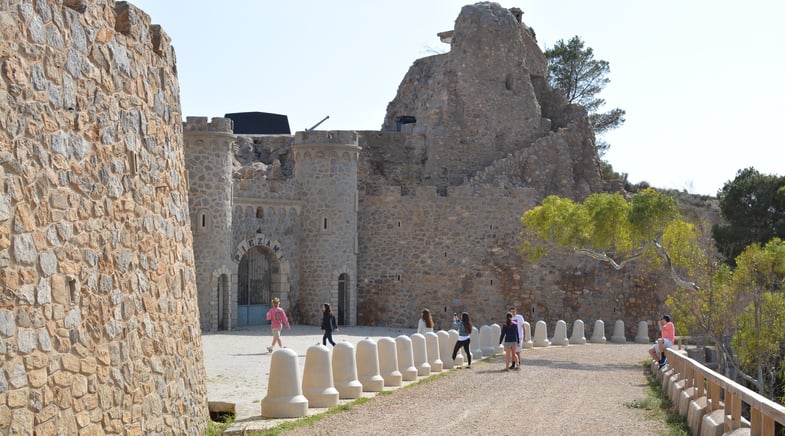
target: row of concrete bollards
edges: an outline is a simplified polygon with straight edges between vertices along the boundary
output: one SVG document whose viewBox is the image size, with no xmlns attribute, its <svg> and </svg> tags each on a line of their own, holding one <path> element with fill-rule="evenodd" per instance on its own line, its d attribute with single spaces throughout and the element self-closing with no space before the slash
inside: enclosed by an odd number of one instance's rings
<svg viewBox="0 0 785 436">
<path fill-rule="evenodd" d="M 463 366 L 466 358 L 460 349 L 453 361 L 452 352 L 458 339 L 458 332 L 454 330 L 424 333 L 393 338 L 382 338 L 377 341 L 367 338 L 360 341 L 356 347 L 348 342 L 338 342 L 333 350 L 319 344 L 308 348 L 301 381 L 296 354 L 292 349 L 280 348 L 273 353 L 270 368 L 267 394 L 260 404 L 262 417 L 277 418 L 295 418 L 305 416 L 308 408 L 328 408 L 338 404 L 339 399 L 357 399 L 365 392 L 381 392 L 385 386 L 392 387 L 401 386 L 404 381 L 414 381 L 418 377 L 426 377 L 432 373 Z M 524 348 L 541 347 L 553 345 L 586 344 L 583 321 L 578 320 L 574 323 L 572 336 L 568 339 L 566 323 L 560 319 L 556 326 L 554 337 L 547 340 L 547 324 L 543 321 L 537 321 L 533 341 L 529 322 L 524 322 Z M 473 360 L 494 355 L 503 351 L 498 342 L 502 329 L 497 323 L 473 329 L 470 343 Z M 598 319 L 595 324 L 591 343 L 605 343 L 604 322 Z M 624 323 L 619 319 L 614 328 L 613 342 L 624 342 Z M 639 331 L 647 332 L 646 321 L 641 321 Z"/>
</svg>

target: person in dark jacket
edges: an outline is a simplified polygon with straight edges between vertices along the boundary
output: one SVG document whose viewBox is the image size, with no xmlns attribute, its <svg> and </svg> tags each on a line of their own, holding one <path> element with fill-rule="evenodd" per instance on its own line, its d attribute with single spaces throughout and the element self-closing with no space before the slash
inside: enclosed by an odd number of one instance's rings
<svg viewBox="0 0 785 436">
<path fill-rule="evenodd" d="M 512 322 L 513 316 L 509 311 L 506 315 L 506 321 L 502 327 L 499 342 L 500 346 L 503 342 L 504 347 L 506 364 L 504 370 L 509 372 L 510 368 L 519 367 L 520 364 L 516 353 L 519 340 L 519 334 L 517 325 Z M 512 360 L 512 367 L 510 365 Z"/>
<path fill-rule="evenodd" d="M 333 346 L 335 346 L 335 343 L 332 337 L 332 331 L 339 332 L 335 317 L 332 312 L 330 305 L 328 303 L 324 303 L 323 312 L 323 317 L 321 325 L 321 329 L 324 330 L 322 341 L 324 346 L 328 341 Z"/>
<path fill-rule="evenodd" d="M 467 312 L 463 312 L 459 320 L 457 313 L 453 315 L 453 326 L 458 332 L 458 339 L 454 347 L 452 355 L 452 359 L 455 360 L 458 352 L 461 347 L 463 347 L 465 356 L 468 363 L 467 368 L 471 369 L 472 357 L 470 350 L 470 336 L 472 332 L 472 325 L 469 314 Z"/>
</svg>

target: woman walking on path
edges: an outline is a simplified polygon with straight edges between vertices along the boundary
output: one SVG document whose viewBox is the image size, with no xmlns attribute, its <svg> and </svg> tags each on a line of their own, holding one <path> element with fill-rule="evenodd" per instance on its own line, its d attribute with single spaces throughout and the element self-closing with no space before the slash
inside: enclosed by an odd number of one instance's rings
<svg viewBox="0 0 785 436">
<path fill-rule="evenodd" d="M 277 343 L 279 347 L 283 348 L 280 335 L 284 323 L 289 331 L 291 329 L 284 309 L 279 307 L 280 301 L 276 296 L 272 301 L 273 307 L 269 309 L 266 315 L 267 320 L 271 321 L 271 326 L 273 338 L 271 346 L 267 347 L 268 352 L 272 352 L 274 347 Z"/>
<path fill-rule="evenodd" d="M 430 312 L 428 308 L 423 309 L 421 317 L 418 322 L 417 333 L 421 334 L 425 334 L 427 332 L 433 332 L 434 323 Z"/>
<path fill-rule="evenodd" d="M 506 321 L 502 328 L 499 342 L 500 346 L 503 342 L 505 353 L 505 364 L 504 371 L 508 371 L 517 367 L 520 368 L 520 366 L 516 352 L 519 340 L 518 326 L 512 322 L 513 316 L 509 311 L 506 315 Z M 512 361 L 512 365 L 510 366 L 511 361 Z"/>
<path fill-rule="evenodd" d="M 323 313 L 323 317 L 321 325 L 321 329 L 324 330 L 322 341 L 324 346 L 328 341 L 332 346 L 336 345 L 332 337 L 333 330 L 337 332 L 339 331 L 336 321 L 335 317 L 332 312 L 330 305 L 328 303 L 324 303 Z"/>
<path fill-rule="evenodd" d="M 459 335 L 452 354 L 452 359 L 455 360 L 459 349 L 463 347 L 467 360 L 467 368 L 471 369 L 472 356 L 470 350 L 470 337 L 472 330 L 472 324 L 468 313 L 463 311 L 460 320 L 456 314 L 453 315 L 453 327 L 457 329 Z"/>
</svg>

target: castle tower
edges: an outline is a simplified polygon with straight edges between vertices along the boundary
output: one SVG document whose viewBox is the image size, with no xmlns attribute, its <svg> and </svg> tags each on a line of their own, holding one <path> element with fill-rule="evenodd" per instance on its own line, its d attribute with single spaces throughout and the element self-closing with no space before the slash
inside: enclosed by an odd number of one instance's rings
<svg viewBox="0 0 785 436">
<path fill-rule="evenodd" d="M 357 144 L 357 133 L 347 131 L 309 131 L 296 133 L 293 149 L 295 162 L 295 176 L 300 186 L 300 196 L 303 203 L 300 234 L 301 272 L 300 289 L 295 290 L 299 297 L 299 308 L 306 323 L 319 324 L 323 303 L 330 303 L 339 325 L 356 325 L 357 235 L 357 166 L 360 148 Z"/>
<path fill-rule="evenodd" d="M 127 2 L 106 0 L 42 1 L 11 0 L 0 2 L 3 40 L 0 44 L 0 216 L 0 434 L 160 434 L 201 435 L 206 431 L 209 415 L 197 301 L 175 54 L 167 34 L 145 13 Z"/>
<path fill-rule="evenodd" d="M 213 118 L 209 124 L 206 117 L 188 117 L 183 127 L 185 157 L 189 180 L 189 196 L 196 276 L 201 325 L 202 331 L 228 330 L 232 328 L 236 303 L 232 290 L 233 268 L 230 255 L 232 235 L 232 161 L 234 140 L 232 120 L 227 118 Z"/>
</svg>

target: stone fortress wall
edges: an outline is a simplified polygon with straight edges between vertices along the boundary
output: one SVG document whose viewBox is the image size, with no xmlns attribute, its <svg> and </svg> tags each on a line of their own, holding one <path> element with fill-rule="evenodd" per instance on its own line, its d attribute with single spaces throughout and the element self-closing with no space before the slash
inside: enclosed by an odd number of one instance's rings
<svg viewBox="0 0 785 436">
<path fill-rule="evenodd" d="M 207 404 L 190 225 L 175 55 L 167 35 L 146 14 L 127 3 L 98 0 L 7 0 L 0 3 L 0 267 L 0 433 L 34 434 L 202 434 L 207 421 Z"/>
<path fill-rule="evenodd" d="M 621 273 L 595 261 L 561 253 L 534 265 L 521 258 L 517 249 L 521 215 L 551 193 L 580 200 L 592 193 L 615 189 L 602 178 L 593 135 L 585 109 L 570 104 L 544 82 L 546 62 L 530 30 L 516 13 L 489 2 L 464 7 L 453 30 L 439 35 L 452 46 L 449 52 L 415 61 L 389 106 L 381 131 L 306 132 L 290 135 L 234 135 L 214 152 L 229 154 L 209 161 L 220 175 L 205 174 L 202 166 L 189 167 L 191 183 L 197 180 L 217 180 L 232 175 L 231 205 L 214 200 L 218 217 L 231 216 L 231 235 L 205 237 L 207 249 L 196 249 L 203 331 L 234 327 L 238 261 L 254 243 L 277 247 L 272 295 L 279 296 L 294 321 L 317 324 L 322 302 L 344 307 L 343 323 L 414 327 L 421 308 L 428 307 L 448 320 L 453 311 L 468 310 L 481 323 L 498 322 L 509 304 L 520 306 L 527 319 L 536 320 L 604 319 L 609 327 L 618 318 L 634 328 L 639 320 L 650 320 L 651 336 L 672 285 L 665 275 L 632 267 Z M 216 136 L 205 119 L 191 118 L 185 123 L 186 149 L 195 141 L 194 128 Z M 197 226 L 202 194 L 191 190 L 192 220 Z M 214 193 L 226 199 L 225 186 L 212 186 Z M 214 118 L 212 122 L 229 129 L 228 120 Z M 229 291 L 226 296 L 215 295 L 224 286 Z M 201 272 L 202 256 L 209 270 Z"/>
</svg>

